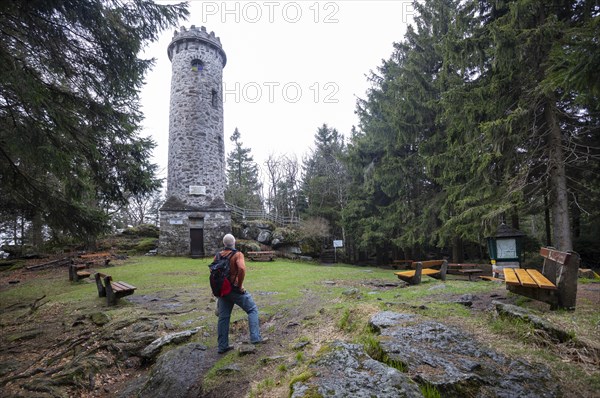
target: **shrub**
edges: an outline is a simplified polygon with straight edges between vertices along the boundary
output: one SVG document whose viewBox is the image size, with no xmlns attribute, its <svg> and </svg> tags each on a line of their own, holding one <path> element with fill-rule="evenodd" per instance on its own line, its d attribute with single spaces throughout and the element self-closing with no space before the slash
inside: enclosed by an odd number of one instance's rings
<svg viewBox="0 0 600 398">
<path fill-rule="evenodd" d="M 145 253 L 158 247 L 158 240 L 153 238 L 144 238 L 139 241 L 135 247 L 136 252 Z"/>
<path fill-rule="evenodd" d="M 137 226 L 128 228 L 123 231 L 122 235 L 133 235 L 143 237 L 149 237 L 158 238 L 160 231 L 158 227 L 154 225 L 150 224 L 142 224 Z"/>
</svg>

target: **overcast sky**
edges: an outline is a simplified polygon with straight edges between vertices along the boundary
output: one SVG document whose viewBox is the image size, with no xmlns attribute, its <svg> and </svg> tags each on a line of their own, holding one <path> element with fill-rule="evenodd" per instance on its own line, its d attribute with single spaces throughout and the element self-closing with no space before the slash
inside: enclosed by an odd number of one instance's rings
<svg viewBox="0 0 600 398">
<path fill-rule="evenodd" d="M 364 0 L 310 1 L 190 1 L 190 19 L 183 24 L 187 29 L 192 25 L 205 27 L 219 37 L 227 57 L 227 63 L 223 71 L 224 133 L 226 154 L 232 150 L 230 138 L 235 128 L 239 129 L 244 146 L 250 149 L 256 163 L 261 167 L 269 155 L 296 155 L 299 161 L 313 148 L 314 134 L 324 122 L 348 137 L 351 127 L 358 123 L 355 111 L 357 98 L 364 98 L 368 86 L 367 75 L 391 55 L 393 42 L 401 41 L 412 18 L 414 11 L 410 1 L 368 1 Z M 144 57 L 156 57 L 156 65 L 148 75 L 141 97 L 145 117 L 143 134 L 152 137 L 157 143 L 154 156 L 161 169 L 160 176 L 165 178 L 168 159 L 168 135 L 171 65 L 167 55 L 167 48 L 173 36 L 173 31 L 168 31 L 156 42 L 147 48 Z M 162 4 L 175 3 L 171 1 L 156 1 Z"/>
</svg>

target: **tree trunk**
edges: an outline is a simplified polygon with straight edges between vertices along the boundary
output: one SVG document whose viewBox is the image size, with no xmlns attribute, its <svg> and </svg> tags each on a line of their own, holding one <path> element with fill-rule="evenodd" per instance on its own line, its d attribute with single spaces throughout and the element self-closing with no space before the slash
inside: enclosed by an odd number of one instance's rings
<svg viewBox="0 0 600 398">
<path fill-rule="evenodd" d="M 546 246 L 552 246 L 551 224 L 550 215 L 550 209 L 549 204 L 548 195 L 546 192 L 544 195 L 544 214 L 545 228 Z"/>
<path fill-rule="evenodd" d="M 464 257 L 463 242 L 461 238 L 459 237 L 454 237 L 453 239 L 452 252 L 452 262 L 455 263 L 464 263 Z"/>
<path fill-rule="evenodd" d="M 511 225 L 513 229 L 519 230 L 520 228 L 520 220 L 518 215 L 519 214 L 515 212 L 511 214 Z"/>
<path fill-rule="evenodd" d="M 549 161 L 550 187 L 554 238 L 557 249 L 561 251 L 569 251 L 573 249 L 572 242 L 569 215 L 568 196 L 566 178 L 561 132 L 557 117 L 555 105 L 551 98 L 546 101 L 545 114 L 545 121 L 548 129 L 549 137 L 548 141 L 549 153 Z"/>
<path fill-rule="evenodd" d="M 31 228 L 32 245 L 35 249 L 40 250 L 43 244 L 43 234 L 42 232 L 43 228 L 43 224 L 41 215 L 39 211 L 35 211 L 34 215 L 33 213 Z"/>
</svg>

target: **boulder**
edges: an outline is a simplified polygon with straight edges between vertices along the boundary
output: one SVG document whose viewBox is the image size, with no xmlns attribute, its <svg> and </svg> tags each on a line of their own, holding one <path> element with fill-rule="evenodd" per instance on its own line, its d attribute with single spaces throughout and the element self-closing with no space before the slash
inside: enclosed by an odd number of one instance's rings
<svg viewBox="0 0 600 398">
<path fill-rule="evenodd" d="M 380 332 L 379 340 L 381 348 L 390 360 L 404 364 L 411 377 L 420 384 L 427 384 L 434 387 L 445 397 L 531 397 L 560 397 L 562 393 L 557 382 L 553 380 L 550 371 L 545 365 L 531 364 L 525 361 L 504 356 L 466 332 L 429 320 L 423 320 L 414 315 L 385 312 L 372 317 L 370 322 L 372 329 Z"/>
<path fill-rule="evenodd" d="M 257 237 L 256 236 L 256 240 L 262 244 L 269 245 L 271 242 L 271 235 L 272 237 L 271 231 L 267 230 L 260 230 L 260 231 Z"/>
<path fill-rule="evenodd" d="M 271 245 L 275 248 L 279 248 L 285 246 L 296 244 L 298 241 L 298 233 L 294 230 L 290 228 L 280 227 L 274 230 L 272 234 L 272 238 Z"/>
<path fill-rule="evenodd" d="M 95 312 L 91 314 L 90 315 L 90 319 L 95 325 L 100 326 L 104 325 L 110 322 L 110 319 L 106 313 L 102 312 Z"/>
<path fill-rule="evenodd" d="M 356 397 L 376 397 L 380 398 L 413 397 L 422 397 L 419 387 L 405 374 L 398 370 L 373 359 L 366 353 L 361 345 L 347 343 L 339 341 L 335 341 L 319 351 L 324 353 L 310 365 L 309 371 L 298 377 L 300 381 L 294 382 L 291 386 L 291 398 L 304 398 L 320 396 L 337 398 Z"/>
<path fill-rule="evenodd" d="M 159 357 L 156 363 L 152 368 L 149 375 L 133 381 L 119 396 L 123 398 L 134 396 L 149 398 L 178 397 L 195 397 L 202 396 L 201 392 L 202 384 L 197 382 L 201 380 L 206 370 L 207 347 L 198 343 L 190 343 L 167 352 Z"/>
</svg>

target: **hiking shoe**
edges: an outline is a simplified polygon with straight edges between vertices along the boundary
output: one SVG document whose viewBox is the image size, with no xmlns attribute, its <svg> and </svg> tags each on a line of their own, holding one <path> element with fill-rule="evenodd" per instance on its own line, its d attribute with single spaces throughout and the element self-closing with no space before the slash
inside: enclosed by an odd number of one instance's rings
<svg viewBox="0 0 600 398">
<path fill-rule="evenodd" d="M 234 346 L 228 346 L 226 349 L 222 350 L 218 350 L 219 355 L 220 354 L 223 354 L 228 352 L 234 349 Z"/>
<path fill-rule="evenodd" d="M 261 340 L 254 342 L 252 342 L 250 343 L 256 345 L 261 344 L 266 344 L 269 340 L 269 338 L 263 338 Z"/>
</svg>

